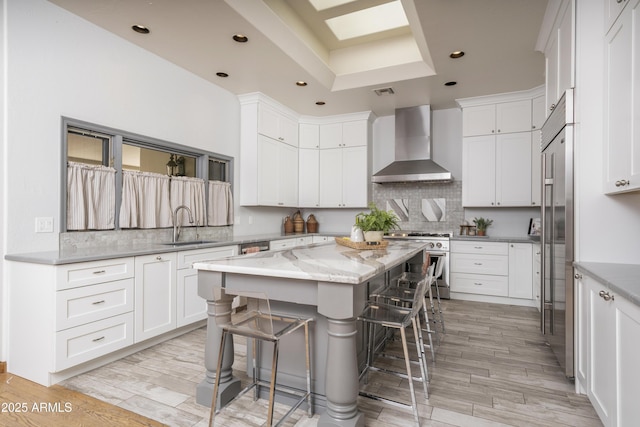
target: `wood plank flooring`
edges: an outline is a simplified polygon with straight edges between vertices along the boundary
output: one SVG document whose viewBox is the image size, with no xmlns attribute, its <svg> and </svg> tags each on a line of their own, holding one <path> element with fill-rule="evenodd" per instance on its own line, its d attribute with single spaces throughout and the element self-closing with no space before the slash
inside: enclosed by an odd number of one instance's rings
<svg viewBox="0 0 640 427">
<path fill-rule="evenodd" d="M 453 300 L 443 302 L 447 332 L 436 350 L 436 362 L 428 361 L 431 377 L 429 400 L 419 395 L 419 412 L 423 426 L 602 426 L 586 396 L 573 394 L 574 386 L 565 379 L 557 362 L 538 330 L 538 311 L 531 308 Z M 205 329 L 200 329 L 66 381 L 62 385 L 115 406 L 114 411 L 122 408 L 171 426 L 206 426 L 209 409 L 195 403 L 195 388 L 205 374 L 202 364 Z M 366 416 L 365 424 L 369 427 L 413 425 L 411 411 L 361 397 L 358 404 Z M 216 420 L 218 426 L 260 426 L 265 422 L 266 401 L 253 402 L 250 396 L 245 396 L 234 407 L 223 410 Z M 366 388 L 410 402 L 406 380 L 378 373 L 371 373 Z M 316 426 L 319 415 L 309 419 L 304 411 L 298 410 L 284 425 L 300 427 Z M 245 347 L 238 342 L 233 374 L 246 381 L 243 371 Z M 287 408 L 279 405 L 276 409 L 281 415 Z M 112 422 L 107 425 L 138 425 Z M 62 391 L 63 387 L 52 388 L 52 392 Z M 393 362 L 394 366 L 403 367 L 402 362 Z M 36 422 L 27 425 L 41 425 Z M 87 423 L 82 425 L 102 425 Z"/>
</svg>

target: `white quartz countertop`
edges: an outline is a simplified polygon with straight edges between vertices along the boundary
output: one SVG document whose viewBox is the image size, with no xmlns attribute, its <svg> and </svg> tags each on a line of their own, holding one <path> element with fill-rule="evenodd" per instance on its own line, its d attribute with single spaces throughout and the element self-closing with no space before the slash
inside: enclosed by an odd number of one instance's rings
<svg viewBox="0 0 640 427">
<path fill-rule="evenodd" d="M 385 249 L 357 250 L 342 246 L 335 243 L 329 244 L 317 244 L 278 251 L 260 252 L 242 256 L 231 257 L 218 260 L 199 262 L 194 264 L 194 269 L 210 271 L 306 280 L 356 284 L 364 282 L 388 269 L 407 261 L 415 255 L 426 248 L 426 243 L 406 241 L 391 241 Z"/>
</svg>

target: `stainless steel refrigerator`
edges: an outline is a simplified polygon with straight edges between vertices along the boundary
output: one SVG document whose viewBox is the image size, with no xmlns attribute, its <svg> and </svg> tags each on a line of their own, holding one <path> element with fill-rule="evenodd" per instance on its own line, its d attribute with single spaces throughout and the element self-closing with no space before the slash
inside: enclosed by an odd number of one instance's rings
<svg viewBox="0 0 640 427">
<path fill-rule="evenodd" d="M 565 92 L 544 124 L 541 131 L 542 168 L 541 245 L 541 264 L 542 268 L 541 281 L 541 329 L 568 378 L 574 379 L 574 288 L 573 283 L 574 239 L 573 227 L 574 205 L 573 157 L 574 145 L 573 88 Z"/>
</svg>

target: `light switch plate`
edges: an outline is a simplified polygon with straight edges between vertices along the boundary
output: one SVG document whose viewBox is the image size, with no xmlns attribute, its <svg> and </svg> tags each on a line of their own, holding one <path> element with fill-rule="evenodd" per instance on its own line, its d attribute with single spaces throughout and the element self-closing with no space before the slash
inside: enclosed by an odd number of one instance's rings
<svg viewBox="0 0 640 427">
<path fill-rule="evenodd" d="M 53 217 L 37 217 L 35 220 L 35 232 L 38 233 L 52 233 L 53 231 Z"/>
</svg>

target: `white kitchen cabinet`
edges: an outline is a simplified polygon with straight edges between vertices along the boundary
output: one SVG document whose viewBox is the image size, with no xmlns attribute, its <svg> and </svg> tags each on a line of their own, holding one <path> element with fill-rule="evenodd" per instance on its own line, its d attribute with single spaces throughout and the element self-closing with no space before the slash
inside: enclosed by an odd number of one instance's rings
<svg viewBox="0 0 640 427">
<path fill-rule="evenodd" d="M 531 243 L 510 243 L 508 248 L 509 252 L 509 262 L 508 277 L 509 289 L 508 296 L 511 298 L 520 298 L 532 300 L 533 296 L 533 270 L 532 255 L 533 249 Z"/>
<path fill-rule="evenodd" d="M 507 297 L 509 293 L 509 252 L 507 244 L 502 242 L 460 241 L 451 241 L 450 266 L 450 284 L 451 292 Z"/>
<path fill-rule="evenodd" d="M 604 126 L 605 130 L 604 169 L 604 189 L 606 194 L 613 194 L 640 190 L 640 116 L 638 112 L 640 102 L 640 0 L 627 0 L 628 6 L 626 6 L 605 37 L 605 89 Z"/>
<path fill-rule="evenodd" d="M 320 148 L 320 142 L 319 126 L 318 124 L 304 123 L 299 123 L 299 148 L 303 148 L 316 149 Z"/>
<path fill-rule="evenodd" d="M 532 244 L 532 290 L 535 303 L 538 310 L 540 312 L 541 277 L 541 247 L 539 243 Z"/>
<path fill-rule="evenodd" d="M 532 104 L 530 99 L 466 107 L 463 110 L 463 136 L 470 136 L 487 135 L 516 132 L 530 131 L 532 118 Z"/>
<path fill-rule="evenodd" d="M 343 147 L 368 146 L 368 120 L 363 120 L 343 121 L 332 123 L 320 124 L 319 144 L 321 149 L 329 149 Z"/>
<path fill-rule="evenodd" d="M 315 148 L 300 148 L 298 153 L 299 157 L 299 177 L 298 200 L 298 206 L 303 208 L 308 207 L 319 207 L 320 203 L 320 150 Z"/>
<path fill-rule="evenodd" d="M 601 420 L 606 427 L 621 426 L 635 426 L 640 416 L 640 407 L 637 403 L 637 392 L 640 381 L 640 369 L 637 363 L 640 352 L 640 343 L 637 338 L 640 334 L 640 307 L 610 289 L 596 280 L 578 270 L 576 275 L 578 290 L 577 377 L 582 387 L 586 389 L 588 397 Z"/>
<path fill-rule="evenodd" d="M 238 245 L 229 245 L 231 246 L 218 247 L 185 251 L 178 252 L 177 266 L 176 303 L 176 326 L 181 327 L 207 318 L 207 304 L 205 300 L 198 295 L 197 280 L 197 270 L 192 268 L 193 263 L 208 260 L 220 259 L 225 257 L 238 255 Z"/>
<path fill-rule="evenodd" d="M 329 236 L 313 235 L 312 238 L 312 243 L 327 243 L 331 241 L 332 240 Z"/>
<path fill-rule="evenodd" d="M 247 94 L 239 97 L 241 105 L 240 152 L 240 204 L 244 206 L 277 206 L 298 207 L 298 119 L 294 113 L 262 94 Z"/>
<path fill-rule="evenodd" d="M 539 44 L 536 48 L 544 53 L 546 66 L 545 78 L 546 76 L 545 111 L 547 117 L 554 108 L 561 95 L 568 89 L 575 86 L 574 82 L 573 61 L 575 51 L 574 47 L 573 12 L 573 0 L 561 0 L 560 4 L 554 9 L 554 13 L 544 17 L 550 21 L 543 23 L 542 28 L 549 28 L 549 33 L 539 36 Z"/>
<path fill-rule="evenodd" d="M 173 252 L 155 255 L 139 256 L 135 257 L 135 342 L 140 342 L 153 337 L 172 330 L 176 328 L 176 277 L 177 253 Z"/>
<path fill-rule="evenodd" d="M 531 147 L 531 206 L 541 206 L 542 198 L 541 199 L 542 189 L 542 167 L 541 144 L 541 130 L 532 131 L 531 138 L 532 136 Z"/>
<path fill-rule="evenodd" d="M 532 131 L 541 130 L 543 125 L 546 120 L 545 101 L 544 95 L 533 97 L 532 102 Z"/>
<path fill-rule="evenodd" d="M 298 146 L 298 125 L 297 118 L 283 112 L 283 111 L 265 103 L 261 103 L 258 107 L 258 133 L 268 137 L 296 147 Z"/>
<path fill-rule="evenodd" d="M 265 206 L 298 206 L 298 149 L 285 143 L 269 138 L 262 136 L 258 136 L 258 156 L 261 160 L 258 164 L 258 179 L 257 183 L 258 193 L 258 205 Z"/>
<path fill-rule="evenodd" d="M 321 149 L 319 156 L 320 181 L 319 186 L 319 199 L 321 207 L 335 207 L 339 208 L 360 207 L 366 207 L 369 199 L 368 162 L 366 146 L 358 146 L 330 149 Z"/>
<path fill-rule="evenodd" d="M 531 132 L 522 132 L 493 136 L 480 136 L 463 138 L 463 157 L 462 161 L 463 177 L 463 206 L 531 206 L 531 163 Z"/>
</svg>

